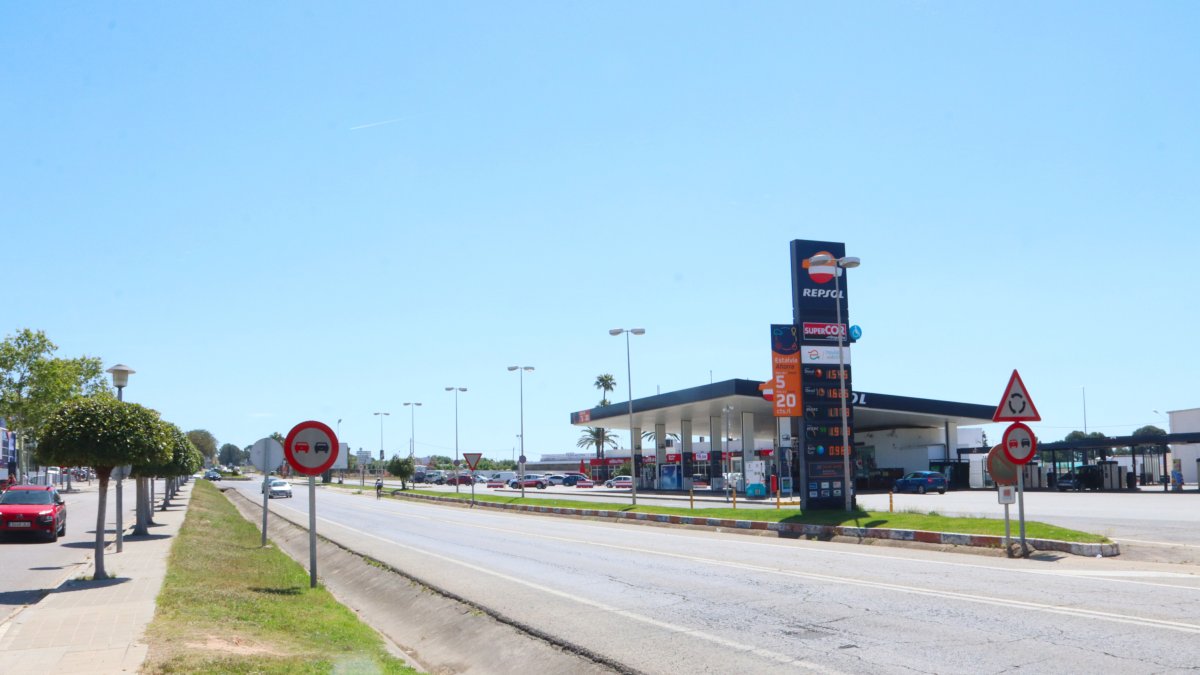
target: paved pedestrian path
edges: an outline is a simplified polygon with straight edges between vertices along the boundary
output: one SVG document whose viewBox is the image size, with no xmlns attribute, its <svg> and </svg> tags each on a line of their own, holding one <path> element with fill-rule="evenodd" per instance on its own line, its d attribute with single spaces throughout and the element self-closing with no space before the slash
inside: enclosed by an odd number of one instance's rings
<svg viewBox="0 0 1200 675">
<path fill-rule="evenodd" d="M 166 511 L 155 510 L 154 521 L 160 525 L 151 527 L 149 536 L 129 536 L 133 523 L 127 527 L 121 554 L 115 552 L 115 543 L 108 546 L 105 555 L 106 572 L 116 578 L 100 582 L 76 580 L 94 575 L 94 561 L 39 602 L 24 609 L 0 626 L 0 671 L 11 673 L 100 674 L 137 672 L 146 659 L 148 647 L 143 640 L 145 629 L 154 616 L 157 596 L 165 578 L 170 549 L 185 517 L 192 486 L 189 482 L 181 488 Z"/>
</svg>

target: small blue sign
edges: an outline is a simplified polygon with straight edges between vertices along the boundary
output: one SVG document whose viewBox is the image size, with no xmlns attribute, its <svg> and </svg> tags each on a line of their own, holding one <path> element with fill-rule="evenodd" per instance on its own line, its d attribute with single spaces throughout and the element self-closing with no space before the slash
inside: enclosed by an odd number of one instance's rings
<svg viewBox="0 0 1200 675">
<path fill-rule="evenodd" d="M 861 338 L 862 334 L 862 330 L 860 326 L 856 325 L 852 325 L 849 330 L 849 335 L 852 340 L 857 340 Z"/>
</svg>

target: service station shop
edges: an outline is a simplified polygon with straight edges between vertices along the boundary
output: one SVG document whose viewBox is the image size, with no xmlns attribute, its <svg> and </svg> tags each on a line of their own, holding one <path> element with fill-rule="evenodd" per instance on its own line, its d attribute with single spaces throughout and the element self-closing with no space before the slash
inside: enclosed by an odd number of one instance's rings
<svg viewBox="0 0 1200 675">
<path fill-rule="evenodd" d="M 686 491 L 698 484 L 721 490 L 727 478 L 737 482 L 737 489 L 755 497 L 778 489 L 785 496 L 799 495 L 805 508 L 841 508 L 845 501 L 845 447 L 851 447 L 850 472 L 857 489 L 886 489 L 906 471 L 934 469 L 949 472 L 952 482 L 966 485 L 958 450 L 965 447 L 982 451 L 982 431 L 958 428 L 989 424 L 996 407 L 853 391 L 851 346 L 856 336 L 850 320 L 845 269 L 858 261 L 846 258 L 843 243 L 797 240 L 790 242 L 793 297 L 793 322 L 769 326 L 773 371 L 769 382 L 735 379 L 633 400 L 631 425 L 628 401 L 571 413 L 572 425 L 632 431 L 638 487 Z M 589 459 L 592 470 L 621 460 L 611 451 L 606 459 Z M 641 448 L 642 431 L 653 431 L 653 452 Z M 843 443 L 843 423 L 850 442 Z"/>
</svg>

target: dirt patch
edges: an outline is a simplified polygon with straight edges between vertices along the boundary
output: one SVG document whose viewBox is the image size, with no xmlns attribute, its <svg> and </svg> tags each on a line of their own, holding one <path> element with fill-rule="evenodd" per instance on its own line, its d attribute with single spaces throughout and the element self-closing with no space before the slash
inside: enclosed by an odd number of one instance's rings
<svg viewBox="0 0 1200 675">
<path fill-rule="evenodd" d="M 255 656 L 259 655 L 272 656 L 283 656 L 285 653 L 247 639 L 236 636 L 230 638 L 214 636 L 206 636 L 203 642 L 189 642 L 184 645 L 189 649 L 198 650 L 206 650 L 228 654 L 232 654 L 244 656 Z"/>
</svg>

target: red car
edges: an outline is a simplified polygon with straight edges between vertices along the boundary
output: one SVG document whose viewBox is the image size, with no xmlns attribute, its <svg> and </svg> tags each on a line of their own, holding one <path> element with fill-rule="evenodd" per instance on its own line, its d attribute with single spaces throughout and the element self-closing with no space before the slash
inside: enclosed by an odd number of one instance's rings
<svg viewBox="0 0 1200 675">
<path fill-rule="evenodd" d="M 460 475 L 447 477 L 445 480 L 444 485 L 470 485 L 475 481 L 471 474 L 462 474 Z"/>
<path fill-rule="evenodd" d="M 66 534 L 66 504 L 53 486 L 20 485 L 11 487 L 0 495 L 0 533 L 25 532 L 38 532 L 46 535 L 50 541 L 57 541 L 58 537 Z"/>
</svg>

